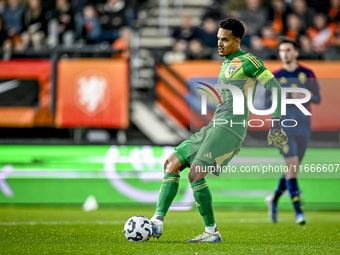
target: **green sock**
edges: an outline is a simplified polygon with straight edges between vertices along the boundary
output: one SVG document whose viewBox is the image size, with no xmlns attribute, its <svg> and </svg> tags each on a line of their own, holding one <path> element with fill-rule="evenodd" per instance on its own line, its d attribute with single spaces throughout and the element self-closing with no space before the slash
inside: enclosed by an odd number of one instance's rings
<svg viewBox="0 0 340 255">
<path fill-rule="evenodd" d="M 157 205 L 156 212 L 155 214 L 160 215 L 164 217 L 169 209 L 177 193 L 179 185 L 180 175 L 176 174 L 169 173 L 165 173 L 159 194 Z"/>
<path fill-rule="evenodd" d="M 194 199 L 195 197 L 196 204 L 200 213 L 203 218 L 205 226 L 208 227 L 212 227 L 215 225 L 215 221 L 213 209 L 212 204 L 212 198 L 209 187 L 204 178 L 190 183 L 193 191 Z"/>
</svg>

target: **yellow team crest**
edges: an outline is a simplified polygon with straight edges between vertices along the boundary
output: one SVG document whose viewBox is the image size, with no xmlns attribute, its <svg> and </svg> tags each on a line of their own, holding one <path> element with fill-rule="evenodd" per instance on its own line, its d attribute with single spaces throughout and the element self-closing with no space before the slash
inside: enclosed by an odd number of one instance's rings
<svg viewBox="0 0 340 255">
<path fill-rule="evenodd" d="M 288 144 L 285 144 L 282 149 L 282 150 L 284 154 L 288 154 L 289 150 L 290 149 Z"/>
<path fill-rule="evenodd" d="M 286 84 L 287 83 L 287 79 L 285 77 L 281 77 L 279 81 L 280 84 Z"/>
<path fill-rule="evenodd" d="M 306 82 L 307 78 L 306 74 L 304 72 L 300 72 L 298 75 L 298 78 L 302 85 L 303 84 Z"/>
<path fill-rule="evenodd" d="M 236 66 L 237 65 L 233 64 L 228 68 L 229 76 L 232 76 L 235 71 L 236 67 Z"/>
<path fill-rule="evenodd" d="M 299 197 L 300 196 L 294 196 L 292 200 L 294 202 L 298 202 L 300 200 Z"/>
<path fill-rule="evenodd" d="M 242 62 L 239 58 L 235 57 L 228 66 L 225 72 L 226 79 L 228 79 L 242 66 Z"/>
</svg>

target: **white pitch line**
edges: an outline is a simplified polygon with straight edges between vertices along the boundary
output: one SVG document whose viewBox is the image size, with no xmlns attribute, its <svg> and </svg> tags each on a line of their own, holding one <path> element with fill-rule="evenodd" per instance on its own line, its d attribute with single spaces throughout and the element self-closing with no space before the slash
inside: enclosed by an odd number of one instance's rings
<svg viewBox="0 0 340 255">
<path fill-rule="evenodd" d="M 126 222 L 124 221 L 58 221 L 40 222 L 29 221 L 27 222 L 0 222 L 0 225 L 5 226 L 25 225 L 70 225 L 118 225 L 123 224 Z"/>
<path fill-rule="evenodd" d="M 125 224 L 125 221 L 53 221 L 41 222 L 30 221 L 26 222 L 0 222 L 0 226 L 12 226 L 29 225 L 33 226 L 38 225 L 121 225 Z M 269 222 L 269 218 L 248 218 L 246 219 L 220 219 L 219 222 L 222 223 L 262 223 Z M 179 223 L 182 222 L 195 222 L 192 220 L 167 220 L 167 222 Z"/>
<path fill-rule="evenodd" d="M 240 219 L 218 219 L 218 223 L 253 223 L 263 223 L 270 222 L 269 218 L 242 218 Z M 184 223 L 191 222 L 197 222 L 194 220 L 182 220 L 182 222 L 186 222 Z M 177 220 L 176 220 L 167 220 L 167 222 L 181 222 Z"/>
</svg>

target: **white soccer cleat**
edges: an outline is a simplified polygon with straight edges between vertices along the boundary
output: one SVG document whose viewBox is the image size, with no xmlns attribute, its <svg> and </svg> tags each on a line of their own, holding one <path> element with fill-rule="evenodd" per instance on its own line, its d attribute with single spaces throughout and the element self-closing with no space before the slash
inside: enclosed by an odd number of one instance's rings
<svg viewBox="0 0 340 255">
<path fill-rule="evenodd" d="M 154 215 L 150 220 L 150 221 L 152 224 L 153 233 L 152 236 L 155 237 L 159 238 L 162 235 L 163 231 L 163 225 L 164 217 L 159 215 Z"/>
<path fill-rule="evenodd" d="M 222 238 L 218 231 L 217 234 L 213 234 L 206 232 L 204 232 L 204 233 L 198 236 L 191 240 L 187 241 L 189 243 L 215 243 L 222 242 Z"/>
<path fill-rule="evenodd" d="M 268 208 L 268 214 L 270 219 L 273 223 L 277 223 L 278 222 L 278 218 L 277 205 L 276 207 L 273 203 L 273 199 L 272 195 L 270 195 L 266 197 L 266 200 L 265 198 Z"/>
<path fill-rule="evenodd" d="M 305 225 L 306 223 L 306 219 L 303 213 L 298 213 L 296 216 L 296 223 L 299 225 Z"/>
</svg>

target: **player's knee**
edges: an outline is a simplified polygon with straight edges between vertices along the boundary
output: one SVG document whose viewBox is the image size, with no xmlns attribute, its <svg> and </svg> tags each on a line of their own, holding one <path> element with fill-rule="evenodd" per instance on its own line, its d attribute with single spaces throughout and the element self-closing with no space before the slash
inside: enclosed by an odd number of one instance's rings
<svg viewBox="0 0 340 255">
<path fill-rule="evenodd" d="M 164 165 L 164 172 L 167 173 L 180 174 L 181 164 L 177 158 L 176 156 L 177 161 L 175 160 L 175 156 L 171 155 L 165 162 Z"/>
<path fill-rule="evenodd" d="M 171 170 L 171 166 L 170 168 L 171 164 L 171 162 L 169 158 L 165 160 L 167 161 L 164 162 L 164 172 L 167 172 Z"/>
<path fill-rule="evenodd" d="M 193 164 L 192 164 L 188 172 L 188 178 L 190 183 L 197 180 L 202 179 L 204 178 L 206 174 L 199 165 Z"/>
<path fill-rule="evenodd" d="M 285 178 L 288 179 L 296 178 L 299 171 L 299 167 L 300 163 L 298 156 L 290 156 L 292 157 L 287 157 L 285 158 L 287 170 L 285 173 Z"/>
<path fill-rule="evenodd" d="M 285 173 L 285 178 L 288 179 L 297 178 L 298 173 L 298 169 L 296 170 L 295 171 L 295 167 L 294 170 L 288 171 Z"/>
<path fill-rule="evenodd" d="M 195 172 L 190 169 L 188 172 L 188 179 L 190 183 L 196 180 L 196 177 Z"/>
</svg>

